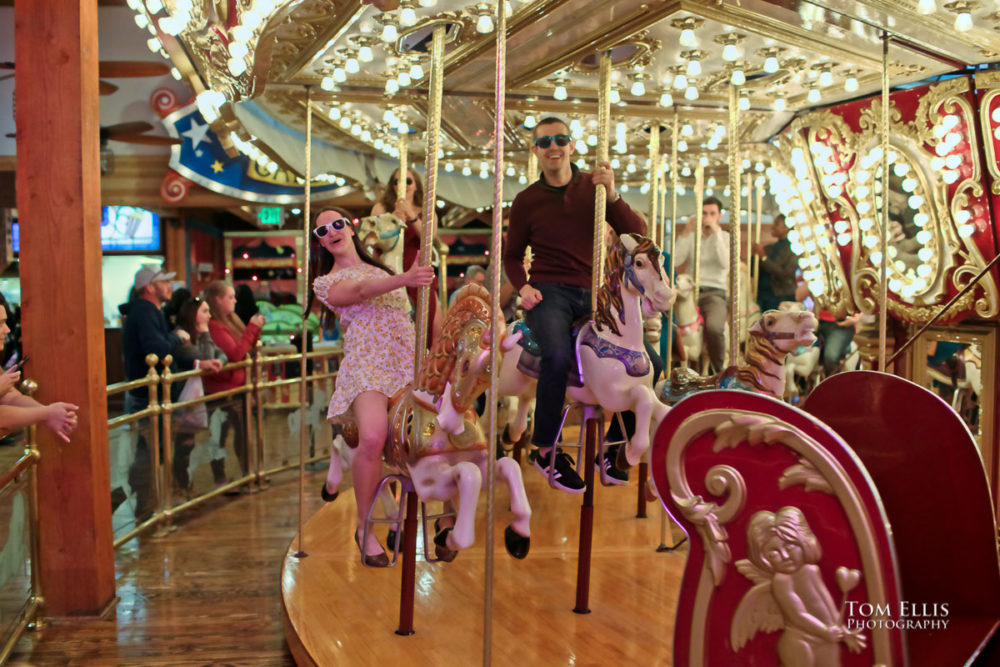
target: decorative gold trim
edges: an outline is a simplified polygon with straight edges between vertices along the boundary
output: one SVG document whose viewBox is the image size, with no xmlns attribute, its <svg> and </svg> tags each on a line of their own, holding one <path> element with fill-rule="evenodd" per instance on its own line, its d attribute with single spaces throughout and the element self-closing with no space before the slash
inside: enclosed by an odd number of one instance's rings
<svg viewBox="0 0 1000 667">
<path fill-rule="evenodd" d="M 666 472 L 670 487 L 671 498 L 685 518 L 694 525 L 705 551 L 705 560 L 695 595 L 690 652 L 691 665 L 703 665 L 705 636 L 700 632 L 706 625 L 708 609 L 716 588 L 723 580 L 732 557 L 725 525 L 744 509 L 746 498 L 746 484 L 739 472 L 729 466 L 715 466 L 710 471 L 711 485 L 707 490 L 717 497 L 728 496 L 721 506 L 693 493 L 686 477 L 684 463 L 687 448 L 698 437 L 708 431 L 715 432 L 714 452 L 746 445 L 784 445 L 810 464 L 828 484 L 846 516 L 857 544 L 863 570 L 868 601 L 874 604 L 887 605 L 884 565 L 876 548 L 875 526 L 865 510 L 861 496 L 834 455 L 799 429 L 772 416 L 743 410 L 713 409 L 695 414 L 684 420 L 671 437 L 666 454 Z M 891 664 L 892 653 L 890 632 L 884 628 L 872 630 L 872 647 L 877 664 Z"/>
</svg>

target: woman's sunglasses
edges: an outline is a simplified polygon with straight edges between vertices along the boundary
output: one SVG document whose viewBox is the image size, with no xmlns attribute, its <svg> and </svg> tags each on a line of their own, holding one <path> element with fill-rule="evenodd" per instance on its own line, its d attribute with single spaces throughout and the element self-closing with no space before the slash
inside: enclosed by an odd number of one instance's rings
<svg viewBox="0 0 1000 667">
<path fill-rule="evenodd" d="M 550 147 L 551 143 L 554 141 L 558 147 L 562 147 L 567 146 L 571 140 L 571 136 L 564 134 L 558 134 L 554 136 L 540 136 L 534 139 L 534 145 L 542 149 L 546 149 Z"/>
<path fill-rule="evenodd" d="M 340 218 L 328 223 L 317 227 L 312 231 L 316 237 L 321 239 L 329 234 L 331 226 L 335 230 L 340 230 L 351 223 L 345 218 Z"/>
<path fill-rule="evenodd" d="M 408 186 L 413 184 L 413 179 L 407 176 L 406 183 Z M 397 182 L 397 180 L 394 176 L 391 180 L 391 185 L 395 185 Z"/>
</svg>

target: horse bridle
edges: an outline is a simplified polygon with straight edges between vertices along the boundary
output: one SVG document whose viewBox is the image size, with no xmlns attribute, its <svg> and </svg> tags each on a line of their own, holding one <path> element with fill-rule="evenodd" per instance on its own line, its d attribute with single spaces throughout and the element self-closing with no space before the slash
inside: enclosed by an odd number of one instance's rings
<svg viewBox="0 0 1000 667">
<path fill-rule="evenodd" d="M 799 335 L 795 332 L 778 332 L 770 331 L 766 324 L 766 320 L 763 316 L 760 321 L 761 327 L 761 332 L 756 335 L 761 335 L 765 337 L 769 340 L 782 339 L 792 339 Z"/>
<path fill-rule="evenodd" d="M 625 285 L 627 285 L 630 281 L 638 291 L 640 296 L 645 296 L 645 287 L 639 282 L 635 272 L 634 263 L 634 258 L 632 253 L 627 253 L 624 259 L 624 263 L 623 272 L 625 276 Z"/>
</svg>

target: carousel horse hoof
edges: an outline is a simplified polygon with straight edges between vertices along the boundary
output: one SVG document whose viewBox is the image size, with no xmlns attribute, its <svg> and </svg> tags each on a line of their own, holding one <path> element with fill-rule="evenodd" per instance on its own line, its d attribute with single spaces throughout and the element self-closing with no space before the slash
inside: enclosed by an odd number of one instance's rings
<svg viewBox="0 0 1000 667">
<path fill-rule="evenodd" d="M 324 479 L 321 489 L 321 497 L 324 502 L 333 502 L 339 496 L 339 490 L 332 493 L 329 493 L 326 488 L 326 482 Z"/>
<path fill-rule="evenodd" d="M 356 543 L 362 556 L 362 561 L 365 566 L 372 567 L 388 567 L 390 563 L 388 556 L 383 549 L 382 553 L 374 554 L 365 554 L 362 546 L 360 542 L 358 531 L 356 531 L 354 537 Z"/>
<path fill-rule="evenodd" d="M 435 521 L 435 529 L 436 533 L 433 539 L 435 546 L 435 555 L 438 560 L 445 562 L 451 562 L 457 557 L 458 552 L 447 547 L 447 536 L 453 530 L 451 526 L 443 528 L 439 527 L 439 521 Z"/>
<path fill-rule="evenodd" d="M 627 471 L 632 467 L 627 460 L 627 446 L 619 446 L 614 465 L 619 471 L 625 472 L 627 478 Z"/>
<path fill-rule="evenodd" d="M 530 537 L 526 537 L 522 536 L 513 530 L 511 526 L 507 526 L 504 533 L 505 546 L 509 554 L 516 559 L 524 559 L 528 554 L 530 546 Z"/>
<path fill-rule="evenodd" d="M 403 531 L 390 528 L 387 534 L 386 541 L 386 545 L 389 550 L 395 551 L 397 540 L 399 541 L 399 549 L 402 550 L 403 546 Z"/>
</svg>

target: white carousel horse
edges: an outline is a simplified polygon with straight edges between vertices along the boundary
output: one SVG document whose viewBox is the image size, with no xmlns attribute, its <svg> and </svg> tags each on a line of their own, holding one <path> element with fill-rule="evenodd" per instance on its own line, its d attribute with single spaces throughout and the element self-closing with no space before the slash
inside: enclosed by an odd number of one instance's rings
<svg viewBox="0 0 1000 667">
<path fill-rule="evenodd" d="M 371 254 L 397 273 L 402 273 L 407 267 L 403 267 L 403 255 L 405 227 L 405 223 L 392 213 L 385 213 L 377 215 L 369 216 L 360 219 L 356 235 Z M 436 267 L 439 263 L 439 256 L 436 248 L 432 246 L 431 251 L 431 264 Z"/>
<path fill-rule="evenodd" d="M 694 282 L 689 274 L 679 274 L 676 280 L 677 300 L 674 307 L 674 320 L 689 363 L 705 372 L 709 365 L 707 350 L 703 344 L 704 321 L 693 300 Z M 753 298 L 751 291 L 751 282 L 746 264 L 741 262 L 739 270 L 740 299 L 740 343 L 746 343 L 749 330 L 761 315 L 759 306 Z M 725 339 L 729 340 L 729 326 L 727 322 Z M 726 346 L 727 356 L 729 347 L 728 342 Z"/>
<path fill-rule="evenodd" d="M 811 345 L 816 339 L 814 332 L 818 324 L 816 317 L 809 311 L 795 312 L 769 310 L 749 330 L 750 339 L 744 363 L 738 366 L 731 366 L 719 374 L 703 377 L 686 368 L 675 369 L 668 380 L 661 381 L 656 388 L 656 395 L 667 404 L 672 404 L 696 391 L 718 388 L 735 388 L 751 390 L 769 394 L 780 399 L 784 396 L 786 377 L 785 365 L 788 354 L 801 346 Z"/>
<path fill-rule="evenodd" d="M 487 457 L 493 455 L 473 407 L 476 400 L 487 388 L 492 370 L 489 363 L 490 341 L 490 294 L 479 285 L 468 285 L 461 289 L 447 314 L 441 333 L 429 353 L 415 387 L 405 390 L 391 401 L 389 434 L 385 449 L 386 463 L 409 477 L 421 501 L 436 500 L 458 504 L 454 528 L 441 531 L 434 542 L 454 552 L 471 546 L 475 536 L 474 522 L 478 497 L 487 467 Z M 496 462 L 496 474 L 508 487 L 513 518 L 505 533 L 505 543 L 510 554 L 520 559 L 526 556 L 530 542 L 530 509 L 519 466 L 510 458 Z M 516 344 L 518 336 L 506 338 L 503 344 L 507 349 Z M 504 331 L 502 319 L 497 318 L 497 331 Z"/>
<path fill-rule="evenodd" d="M 636 413 L 635 434 L 626 448 L 626 457 L 630 466 L 638 462 L 649 448 L 651 432 L 666 414 L 666 407 L 657 401 L 650 384 L 652 366 L 643 346 L 643 318 L 667 311 L 675 296 L 660 263 L 660 251 L 652 241 L 639 235 L 625 234 L 609 249 L 605 271 L 605 280 L 598 294 L 598 308 L 593 320 L 582 327 L 576 337 L 577 367 L 567 386 L 566 400 L 587 405 L 599 405 L 609 413 L 630 410 Z M 534 396 L 537 375 L 527 375 L 521 369 L 534 355 L 519 346 L 504 356 L 500 371 L 500 394 L 519 398 L 519 409 L 514 425 L 510 427 L 511 437 L 520 436 L 526 424 L 526 407 Z M 514 330 L 524 326 L 514 323 Z"/>
</svg>

